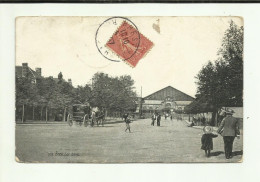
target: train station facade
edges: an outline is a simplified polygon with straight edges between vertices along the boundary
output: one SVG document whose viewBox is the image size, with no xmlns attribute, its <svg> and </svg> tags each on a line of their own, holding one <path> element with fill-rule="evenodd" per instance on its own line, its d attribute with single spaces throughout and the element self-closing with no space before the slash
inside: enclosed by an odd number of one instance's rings
<svg viewBox="0 0 260 182">
<path fill-rule="evenodd" d="M 185 106 L 189 105 L 194 99 L 194 98 L 183 92 L 179 90 L 178 90 L 171 86 L 168 86 L 151 94 L 143 98 L 141 103 L 139 107 L 140 112 L 145 114 L 146 113 L 161 112 L 172 113 L 178 111 L 183 111 Z"/>
</svg>

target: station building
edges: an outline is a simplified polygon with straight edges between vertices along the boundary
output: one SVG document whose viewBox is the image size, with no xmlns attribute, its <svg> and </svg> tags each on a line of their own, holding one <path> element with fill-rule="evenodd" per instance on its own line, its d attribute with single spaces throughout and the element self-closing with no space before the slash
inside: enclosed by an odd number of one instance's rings
<svg viewBox="0 0 260 182">
<path fill-rule="evenodd" d="M 158 112 L 173 113 L 177 111 L 183 111 L 185 106 L 189 105 L 194 99 L 194 98 L 175 88 L 171 86 L 168 86 L 151 94 L 143 98 L 139 108 L 141 113 L 145 114 L 150 114 L 154 112 Z"/>
</svg>

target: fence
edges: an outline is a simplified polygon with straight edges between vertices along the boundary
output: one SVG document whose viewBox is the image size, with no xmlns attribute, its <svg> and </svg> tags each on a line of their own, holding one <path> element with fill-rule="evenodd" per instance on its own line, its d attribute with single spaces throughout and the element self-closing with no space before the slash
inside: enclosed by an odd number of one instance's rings
<svg viewBox="0 0 260 182">
<path fill-rule="evenodd" d="M 20 105 L 16 105 L 15 115 L 16 121 L 17 122 L 36 121 L 63 121 L 64 119 L 64 110 L 60 109 L 52 109 L 45 106 L 36 106 Z M 67 112 L 65 116 L 66 118 L 67 114 Z"/>
</svg>

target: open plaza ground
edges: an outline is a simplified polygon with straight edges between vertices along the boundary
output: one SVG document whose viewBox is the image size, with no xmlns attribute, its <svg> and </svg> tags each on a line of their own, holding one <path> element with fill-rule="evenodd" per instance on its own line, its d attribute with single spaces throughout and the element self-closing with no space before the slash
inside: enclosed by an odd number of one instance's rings
<svg viewBox="0 0 260 182">
<path fill-rule="evenodd" d="M 235 139 L 233 147 L 233 157 L 230 159 L 225 159 L 223 138 L 219 135 L 217 138 L 213 139 L 214 147 L 210 158 L 205 157 L 204 151 L 200 149 L 201 145 L 201 137 L 203 133 L 201 129 L 188 127 L 185 121 L 165 119 L 163 117 L 160 127 L 156 126 L 151 126 L 151 119 L 143 119 L 134 121 L 130 124 L 131 128 L 131 133 L 125 132 L 125 122 L 113 122 L 107 123 L 103 126 L 86 127 L 77 125 L 69 126 L 63 122 L 56 124 L 16 124 L 16 160 L 22 162 L 70 162 L 93 163 L 134 163 L 161 162 L 165 163 L 180 162 L 237 162 L 242 161 L 243 142 L 243 138 Z"/>
</svg>

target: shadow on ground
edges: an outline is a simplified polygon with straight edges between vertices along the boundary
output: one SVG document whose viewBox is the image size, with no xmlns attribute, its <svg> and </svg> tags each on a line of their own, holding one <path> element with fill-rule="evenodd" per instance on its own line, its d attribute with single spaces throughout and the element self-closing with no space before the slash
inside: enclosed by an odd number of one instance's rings
<svg viewBox="0 0 260 182">
<path fill-rule="evenodd" d="M 236 151 L 232 152 L 232 156 L 234 156 L 243 155 L 243 151 L 242 150 L 240 151 Z M 224 154 L 224 152 L 222 151 L 215 151 L 217 152 L 213 152 L 212 151 L 211 156 L 218 156 L 222 154 Z"/>
<path fill-rule="evenodd" d="M 118 121 L 108 121 L 104 123 L 106 124 L 114 124 L 119 123 L 123 123 L 125 122 L 120 120 Z"/>
<path fill-rule="evenodd" d="M 96 126 L 98 127 L 105 128 L 114 127 L 116 126 L 105 125 L 103 126 Z"/>
<path fill-rule="evenodd" d="M 232 152 L 232 155 L 235 156 L 239 155 L 243 155 L 243 150 L 239 151 L 236 151 Z"/>
<path fill-rule="evenodd" d="M 213 152 L 212 151 L 211 156 L 218 156 L 222 154 L 224 154 L 224 152 L 222 151 L 216 151 L 218 152 Z"/>
</svg>

